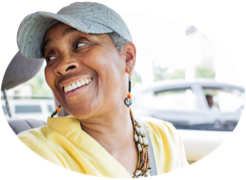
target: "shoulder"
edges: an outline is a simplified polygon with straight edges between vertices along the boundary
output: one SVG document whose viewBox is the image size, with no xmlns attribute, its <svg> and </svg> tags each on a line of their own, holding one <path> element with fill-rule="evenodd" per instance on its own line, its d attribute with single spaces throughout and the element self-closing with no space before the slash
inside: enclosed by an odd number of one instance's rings
<svg viewBox="0 0 246 180">
<path fill-rule="evenodd" d="M 142 116 L 137 117 L 140 118 L 143 122 L 145 125 L 148 132 L 148 133 L 153 134 L 156 136 L 165 136 L 170 138 L 174 140 L 173 138 L 179 138 L 178 135 L 176 128 L 174 127 L 172 123 L 165 121 L 150 117 Z"/>
<path fill-rule="evenodd" d="M 17 136 L 27 147 L 40 156 L 58 165 L 63 167 L 63 165 L 60 161 L 55 152 L 59 148 L 58 145 L 55 144 L 52 139 L 54 139 L 57 134 L 55 131 L 50 128 L 46 126 L 42 126 L 42 127 L 32 129 L 19 133 Z"/>
<path fill-rule="evenodd" d="M 54 133 L 53 130 L 46 126 L 42 126 L 42 127 L 35 128 L 25 131 L 22 132 L 17 135 L 18 138 L 25 144 L 29 147 L 33 145 L 41 144 L 45 144 L 49 145 L 49 141 L 48 138 L 49 134 Z"/>
<path fill-rule="evenodd" d="M 150 138 L 154 153 L 156 165 L 157 165 L 157 170 L 158 174 L 161 174 L 169 172 L 174 170 L 180 168 L 187 166 L 188 164 L 186 159 L 184 147 L 181 139 L 176 129 L 171 123 L 157 119 L 149 117 L 139 117 L 137 118 L 141 119 L 146 127 L 148 133 Z"/>
<path fill-rule="evenodd" d="M 180 150 L 181 142 L 181 140 L 177 130 L 176 129 L 172 124 L 172 123 L 157 119 L 149 117 L 137 117 L 140 118 L 142 120 L 145 126 L 148 133 L 153 146 L 160 148 L 160 149 L 165 148 L 171 148 L 175 147 L 176 151 Z"/>
</svg>

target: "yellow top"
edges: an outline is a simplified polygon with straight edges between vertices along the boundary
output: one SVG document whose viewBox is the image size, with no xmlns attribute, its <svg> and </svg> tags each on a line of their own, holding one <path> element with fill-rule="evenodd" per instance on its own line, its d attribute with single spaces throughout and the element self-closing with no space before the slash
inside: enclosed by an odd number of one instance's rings
<svg viewBox="0 0 246 180">
<path fill-rule="evenodd" d="M 18 134 L 19 139 L 32 150 L 40 156 L 53 163 L 71 170 L 84 174 L 96 176 L 118 178 L 132 178 L 125 168 L 94 139 L 91 136 L 81 129 L 80 122 L 70 115 L 69 117 L 58 117 L 48 118 L 47 125 L 42 127 L 29 130 Z M 156 163 L 157 173 L 160 174 L 166 173 L 185 166 L 188 165 L 185 155 L 184 149 L 181 140 L 174 127 L 169 123 L 151 118 L 144 119 L 142 118 L 150 137 L 153 148 Z"/>
</svg>

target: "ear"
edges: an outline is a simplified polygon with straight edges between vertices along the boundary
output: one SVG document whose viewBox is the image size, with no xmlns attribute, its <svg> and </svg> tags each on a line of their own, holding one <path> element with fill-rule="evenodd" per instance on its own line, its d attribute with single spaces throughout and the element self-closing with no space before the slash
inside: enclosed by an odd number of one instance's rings
<svg viewBox="0 0 246 180">
<path fill-rule="evenodd" d="M 136 48 L 134 44 L 130 42 L 128 42 L 124 47 L 124 52 L 126 53 L 126 57 L 125 61 L 126 65 L 126 72 L 129 74 L 131 74 L 133 71 L 135 65 L 136 59 Z"/>
</svg>

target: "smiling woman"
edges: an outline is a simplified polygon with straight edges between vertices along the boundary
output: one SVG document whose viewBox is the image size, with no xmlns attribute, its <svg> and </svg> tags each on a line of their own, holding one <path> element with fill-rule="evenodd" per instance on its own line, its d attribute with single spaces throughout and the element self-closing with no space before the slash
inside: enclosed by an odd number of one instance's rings
<svg viewBox="0 0 246 180">
<path fill-rule="evenodd" d="M 26 17 L 22 22 L 19 28 L 17 38 L 18 47 L 24 57 L 35 59 L 45 58 L 47 63 L 45 70 L 45 77 L 47 82 L 60 106 L 72 116 L 65 117 L 48 117 L 47 126 L 23 132 L 18 135 L 21 141 L 40 156 L 58 165 L 74 171 L 89 175 L 107 177 L 125 178 L 134 177 L 146 177 L 166 173 L 184 167 L 188 165 L 185 155 L 183 144 L 174 127 L 169 123 L 152 118 L 134 117 L 130 108 L 131 102 L 131 76 L 136 60 L 136 48 L 132 41 L 131 34 L 122 18 L 113 10 L 101 4 L 88 2 L 75 3 L 63 8 L 56 14 L 44 12 L 37 12 Z"/>
<path fill-rule="evenodd" d="M 46 81 L 52 90 L 56 98 L 63 108 L 70 114 L 74 115 L 75 117 L 83 119 L 92 113 L 96 115 L 103 114 L 111 114 L 117 111 L 118 108 L 123 109 L 124 104 L 119 105 L 118 98 L 124 99 L 124 98 L 127 93 L 127 83 L 118 83 L 122 81 L 127 82 L 126 70 L 135 63 L 135 46 L 131 43 L 127 43 L 120 53 L 115 47 L 109 36 L 105 34 L 88 34 L 78 31 L 63 23 L 58 23 L 48 30 L 45 36 L 43 52 L 47 63 L 45 70 Z M 77 88 L 77 82 L 84 84 L 84 85 Z M 108 109 L 107 104 L 113 105 L 114 108 Z"/>
</svg>

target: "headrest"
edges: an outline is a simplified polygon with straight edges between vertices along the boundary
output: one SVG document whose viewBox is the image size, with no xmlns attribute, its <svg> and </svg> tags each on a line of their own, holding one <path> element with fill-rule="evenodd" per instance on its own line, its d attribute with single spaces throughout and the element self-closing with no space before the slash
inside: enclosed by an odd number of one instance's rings
<svg viewBox="0 0 246 180">
<path fill-rule="evenodd" d="M 19 85 L 29 80 L 36 75 L 42 66 L 44 59 L 35 60 L 29 59 L 23 56 L 22 56 L 20 52 L 17 52 L 17 53 L 12 60 L 8 66 L 3 78 L 1 89 L 1 90 L 14 88 L 14 87 Z"/>
</svg>

